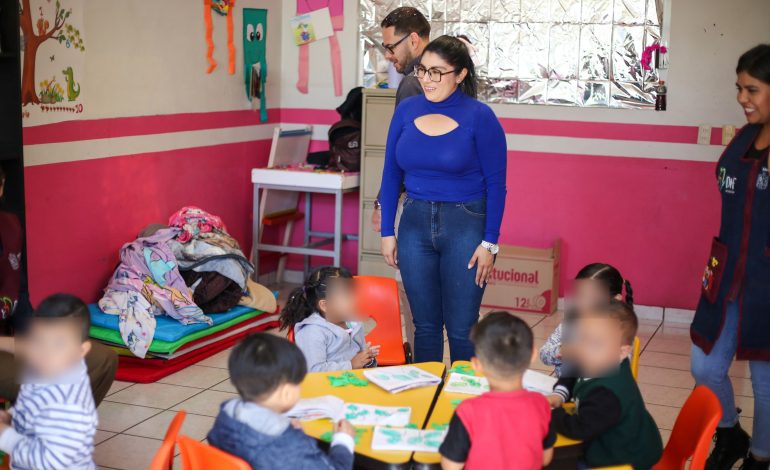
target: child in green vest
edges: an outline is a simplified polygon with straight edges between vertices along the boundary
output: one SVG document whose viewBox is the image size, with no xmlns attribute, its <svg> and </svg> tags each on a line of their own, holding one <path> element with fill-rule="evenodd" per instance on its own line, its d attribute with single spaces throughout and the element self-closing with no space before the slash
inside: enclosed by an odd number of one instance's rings
<svg viewBox="0 0 770 470">
<path fill-rule="evenodd" d="M 571 346 L 571 359 L 579 368 L 582 377 L 576 379 L 561 378 L 555 390 L 563 390 L 566 396 L 575 402 L 575 410 L 572 414 L 559 405 L 552 412 L 552 424 L 558 433 L 584 442 L 584 463 L 592 468 L 628 464 L 637 470 L 648 470 L 660 459 L 663 447 L 661 437 L 655 421 L 646 409 L 639 389 L 632 375 L 628 358 L 638 326 L 638 320 L 631 307 L 620 301 L 612 302 L 578 312 L 572 333 L 574 341 Z"/>
</svg>

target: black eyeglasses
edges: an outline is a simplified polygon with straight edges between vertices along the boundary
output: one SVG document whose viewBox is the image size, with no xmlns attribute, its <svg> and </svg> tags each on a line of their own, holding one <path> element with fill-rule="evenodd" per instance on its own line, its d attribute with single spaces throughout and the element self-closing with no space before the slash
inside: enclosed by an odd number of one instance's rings
<svg viewBox="0 0 770 470">
<path fill-rule="evenodd" d="M 417 78 L 421 79 L 427 75 L 430 81 L 437 83 L 441 81 L 444 75 L 458 72 L 461 70 L 456 69 L 444 72 L 436 68 L 432 68 L 428 69 L 421 65 L 416 65 L 414 68 L 414 73 Z"/>
<path fill-rule="evenodd" d="M 409 37 L 411 33 L 404 36 L 394 44 L 388 44 L 382 43 L 382 47 L 390 53 L 393 54 L 396 47 Z"/>
</svg>

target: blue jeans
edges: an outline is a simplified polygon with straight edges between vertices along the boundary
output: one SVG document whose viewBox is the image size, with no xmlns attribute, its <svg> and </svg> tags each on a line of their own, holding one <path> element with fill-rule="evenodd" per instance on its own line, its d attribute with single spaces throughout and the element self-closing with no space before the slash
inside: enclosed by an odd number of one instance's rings
<svg viewBox="0 0 770 470">
<path fill-rule="evenodd" d="M 470 359 L 474 354 L 474 348 L 469 338 L 471 329 L 478 319 L 481 301 L 484 290 L 475 284 L 476 268 L 468 269 L 469 262 L 483 238 L 486 215 L 486 204 L 484 199 L 463 203 L 432 202 L 406 198 L 398 230 L 398 260 L 405 289 L 412 313 L 415 327 L 414 362 L 443 361 L 443 329 L 446 325 L 451 361 Z"/>
<path fill-rule="evenodd" d="M 710 354 L 706 355 L 700 347 L 693 345 L 691 355 L 691 365 L 692 373 L 697 383 L 705 385 L 717 395 L 722 406 L 723 415 L 718 427 L 730 427 L 736 424 L 738 420 L 732 384 L 728 372 L 733 360 L 737 346 L 737 330 L 739 318 L 738 303 L 729 303 L 723 328 Z M 754 421 L 751 451 L 755 456 L 763 459 L 770 458 L 770 361 L 749 361 L 754 400 Z"/>
</svg>

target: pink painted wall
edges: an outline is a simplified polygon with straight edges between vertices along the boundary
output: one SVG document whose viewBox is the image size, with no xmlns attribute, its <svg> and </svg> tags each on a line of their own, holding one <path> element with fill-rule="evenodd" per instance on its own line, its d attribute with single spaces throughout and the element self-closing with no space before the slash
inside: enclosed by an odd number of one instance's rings
<svg viewBox="0 0 770 470">
<path fill-rule="evenodd" d="M 719 200 L 716 188 L 713 163 L 647 159 L 509 152 L 508 194 L 502 228 L 501 243 L 531 246 L 547 246 L 559 237 L 563 242 L 561 273 L 562 295 L 579 269 L 590 262 L 607 262 L 616 266 L 633 285 L 636 302 L 641 305 L 693 308 L 698 298 L 699 283 L 711 239 L 718 229 Z"/>
<path fill-rule="evenodd" d="M 270 144 L 268 140 L 188 149 L 28 167 L 25 171 L 27 199 L 27 236 L 30 288 L 33 305 L 53 292 L 71 292 L 90 302 L 96 301 L 118 261 L 118 251 L 123 244 L 133 240 L 142 228 L 153 222 L 166 223 L 169 215 L 185 205 L 197 205 L 223 218 L 230 233 L 248 250 L 251 237 L 251 189 L 249 169 L 266 165 Z"/>
<path fill-rule="evenodd" d="M 711 235 L 716 233 L 719 203 L 714 184 L 713 163 L 541 153 L 509 152 L 508 195 L 501 242 L 545 247 L 558 237 L 563 239 L 562 286 L 587 262 L 603 261 L 615 264 L 633 283 L 638 304 L 691 308 L 697 299 L 698 282 Z M 28 167 L 26 172 L 28 195 L 28 237 L 31 291 L 34 303 L 53 291 L 71 291 L 89 301 L 97 300 L 117 261 L 118 250 L 148 223 L 165 221 L 169 214 L 184 205 L 194 204 L 223 217 L 229 229 L 248 253 L 251 236 L 251 189 L 249 169 L 267 164 L 270 140 L 258 141 Z M 24 129 L 27 144 L 253 125 L 255 116 L 248 111 L 225 112 L 80 121 Z M 682 126 L 662 126 L 653 133 L 644 125 L 616 125 L 608 132 L 605 123 L 581 124 L 578 137 L 685 142 L 693 128 Z M 571 136 L 577 128 L 557 122 L 503 119 L 507 132 Z M 330 124 L 337 115 L 331 110 L 271 110 L 271 122 Z M 313 210 L 314 229 L 332 231 L 333 197 L 316 195 Z M 358 202 L 356 192 L 345 196 L 343 231 L 354 234 L 358 229 Z M 344 242 L 342 264 L 356 270 L 356 242 Z M 301 257 L 291 257 L 289 268 L 301 269 Z M 327 145 L 321 140 L 314 140 L 310 150 L 321 150 Z M 293 243 L 300 243 L 300 227 L 293 234 Z M 277 240 L 277 231 L 265 235 L 271 241 Z M 330 261 L 318 258 L 314 265 Z"/>
</svg>

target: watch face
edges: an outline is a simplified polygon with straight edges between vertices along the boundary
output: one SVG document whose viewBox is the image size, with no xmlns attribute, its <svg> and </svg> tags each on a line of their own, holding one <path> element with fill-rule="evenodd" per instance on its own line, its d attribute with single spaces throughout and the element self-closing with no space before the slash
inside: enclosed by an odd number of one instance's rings
<svg viewBox="0 0 770 470">
<path fill-rule="evenodd" d="M 499 250 L 499 245 L 496 244 L 492 246 L 490 252 L 494 255 L 498 254 Z"/>
</svg>

